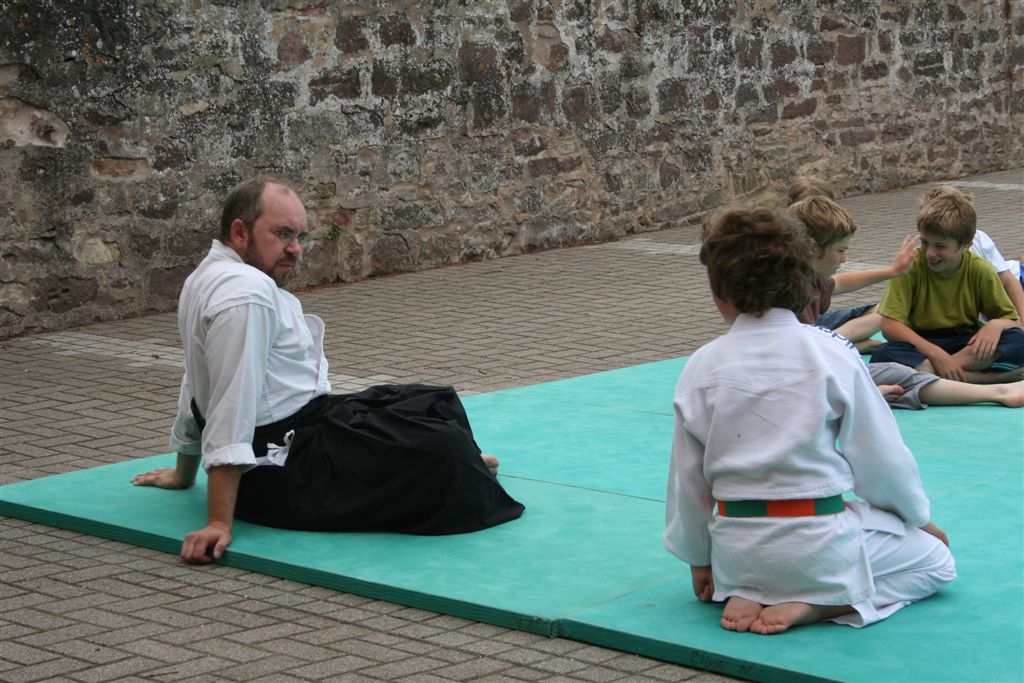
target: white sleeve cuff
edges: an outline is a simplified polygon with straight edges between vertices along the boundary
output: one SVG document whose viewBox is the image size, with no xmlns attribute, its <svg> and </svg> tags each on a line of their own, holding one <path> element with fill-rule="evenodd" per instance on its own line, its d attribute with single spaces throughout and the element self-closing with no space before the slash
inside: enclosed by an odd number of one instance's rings
<svg viewBox="0 0 1024 683">
<path fill-rule="evenodd" d="M 251 467 L 256 464 L 256 459 L 250 443 L 239 443 L 222 447 L 210 453 L 204 454 L 203 463 L 204 468 L 207 472 L 213 467 L 228 465 L 237 465 Z"/>
<path fill-rule="evenodd" d="M 197 441 L 184 441 L 179 439 L 177 435 L 172 433 L 170 440 L 170 447 L 173 452 L 179 453 L 184 455 L 195 456 L 201 455 L 201 443 Z"/>
</svg>

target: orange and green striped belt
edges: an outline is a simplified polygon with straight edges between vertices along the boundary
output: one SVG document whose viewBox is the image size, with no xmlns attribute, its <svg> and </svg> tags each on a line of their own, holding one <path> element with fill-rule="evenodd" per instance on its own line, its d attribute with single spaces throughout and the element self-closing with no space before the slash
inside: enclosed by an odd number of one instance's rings
<svg viewBox="0 0 1024 683">
<path fill-rule="evenodd" d="M 841 494 L 832 497 L 813 499 L 717 501 L 718 514 L 723 516 L 738 517 L 786 517 L 809 516 L 836 514 L 844 511 L 845 507 Z"/>
</svg>

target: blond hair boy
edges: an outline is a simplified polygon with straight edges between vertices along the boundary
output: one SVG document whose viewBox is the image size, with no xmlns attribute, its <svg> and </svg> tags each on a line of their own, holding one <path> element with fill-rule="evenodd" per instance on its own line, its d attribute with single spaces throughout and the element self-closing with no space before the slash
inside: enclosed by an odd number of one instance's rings
<svg viewBox="0 0 1024 683">
<path fill-rule="evenodd" d="M 1024 332 L 1018 324 L 1019 315 L 991 265 L 969 250 L 975 236 L 977 216 L 971 198 L 952 187 L 943 187 L 925 193 L 917 223 L 922 249 L 907 273 L 889 282 L 878 309 L 882 319 L 882 331 L 888 342 L 874 352 L 871 362 L 896 362 L 949 379 L 978 383 L 997 383 L 1019 380 L 1024 374 Z M 990 371 L 995 362 L 1014 366 L 1010 371 Z"/>
<path fill-rule="evenodd" d="M 790 206 L 790 212 L 802 222 L 819 249 L 814 261 L 815 275 L 814 286 L 816 295 L 809 306 L 798 316 L 802 322 L 821 326 L 839 333 L 851 340 L 861 352 L 869 352 L 881 343 L 870 338 L 880 330 L 882 321 L 873 303 L 829 311 L 832 296 L 851 292 L 898 276 L 908 271 L 914 257 L 917 238 L 912 236 L 905 237 L 900 249 L 890 267 L 839 273 L 839 268 L 845 261 L 849 244 L 857 229 L 850 214 L 833 200 L 823 195 L 813 195 L 798 201 Z"/>
</svg>

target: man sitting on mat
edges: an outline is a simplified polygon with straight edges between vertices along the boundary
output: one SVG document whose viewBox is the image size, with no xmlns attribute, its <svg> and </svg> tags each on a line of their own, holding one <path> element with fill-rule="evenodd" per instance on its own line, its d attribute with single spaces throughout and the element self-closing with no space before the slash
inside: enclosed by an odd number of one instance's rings
<svg viewBox="0 0 1024 683">
<path fill-rule="evenodd" d="M 481 454 L 458 396 L 450 386 L 384 385 L 348 395 L 330 395 L 323 345 L 324 323 L 316 316 L 304 315 L 299 300 L 282 288 L 308 241 L 306 210 L 294 190 L 282 181 L 263 177 L 241 183 L 229 193 L 222 211 L 219 238 L 214 240 L 208 255 L 185 282 L 179 301 L 179 330 L 185 353 L 185 369 L 171 441 L 178 455 L 176 467 L 138 474 L 131 483 L 174 489 L 191 487 L 201 460 L 208 475 L 207 525 L 185 536 L 180 555 L 188 562 L 210 562 L 220 557 L 230 543 L 233 518 L 274 527 L 314 530 L 386 530 L 414 534 L 448 534 L 474 531 L 518 518 L 525 508 L 506 493 L 496 479 L 497 459 Z"/>
<path fill-rule="evenodd" d="M 699 258 L 707 267 L 713 299 L 731 330 L 692 354 L 679 379 L 674 400 L 676 419 L 667 492 L 665 547 L 691 566 L 693 591 L 701 601 L 726 601 L 721 622 L 725 629 L 774 635 L 796 625 L 828 620 L 860 627 L 885 618 L 909 603 L 930 596 L 957 576 L 945 533 L 930 521 L 930 505 L 922 487 L 915 459 L 904 444 L 894 418 L 852 344 L 838 334 L 799 322 L 796 315 L 810 301 L 815 249 L 798 222 L 781 207 L 766 203 L 751 209 L 728 209 L 706 230 Z M 852 490 L 862 501 L 844 501 L 842 495 Z"/>
</svg>

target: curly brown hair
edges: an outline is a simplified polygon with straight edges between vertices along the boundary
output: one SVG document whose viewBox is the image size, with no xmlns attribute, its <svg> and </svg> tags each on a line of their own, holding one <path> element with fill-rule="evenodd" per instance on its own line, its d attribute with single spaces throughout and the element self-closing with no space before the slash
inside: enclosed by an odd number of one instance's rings
<svg viewBox="0 0 1024 683">
<path fill-rule="evenodd" d="M 971 196 L 949 186 L 942 186 L 926 191 L 921 200 L 922 205 L 917 220 L 917 228 L 919 232 L 947 239 L 955 240 L 960 245 L 970 244 L 975 237 L 977 217 Z"/>
<path fill-rule="evenodd" d="M 710 224 L 705 225 L 699 259 L 706 266 L 712 291 L 718 298 L 731 302 L 740 312 L 758 315 L 771 308 L 782 308 L 797 312 L 802 311 L 810 302 L 812 295 L 811 286 L 816 247 L 803 228 L 776 199 L 763 199 L 751 208 L 731 207 L 726 209 Z"/>
</svg>

